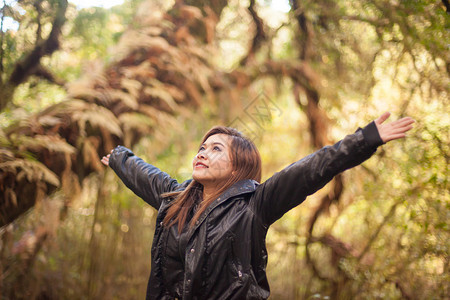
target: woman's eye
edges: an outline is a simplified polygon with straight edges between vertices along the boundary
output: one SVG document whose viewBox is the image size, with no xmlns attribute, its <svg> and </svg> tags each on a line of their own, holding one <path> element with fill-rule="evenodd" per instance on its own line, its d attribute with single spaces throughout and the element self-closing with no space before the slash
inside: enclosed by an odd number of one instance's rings
<svg viewBox="0 0 450 300">
<path fill-rule="evenodd" d="M 205 150 L 206 149 L 202 146 L 203 147 L 200 147 L 198 152 Z"/>
<path fill-rule="evenodd" d="M 221 151 L 220 147 L 216 146 L 213 148 L 213 149 L 217 151 Z"/>
</svg>

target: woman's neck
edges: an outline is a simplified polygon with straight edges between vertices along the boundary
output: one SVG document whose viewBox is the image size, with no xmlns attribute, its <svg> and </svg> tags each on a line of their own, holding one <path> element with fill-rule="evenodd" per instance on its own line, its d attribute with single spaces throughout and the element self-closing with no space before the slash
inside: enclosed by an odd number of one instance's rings
<svg viewBox="0 0 450 300">
<path fill-rule="evenodd" d="M 204 186 L 203 189 L 203 200 L 205 200 L 209 199 L 213 196 L 216 191 L 216 190 L 215 186 Z"/>
<path fill-rule="evenodd" d="M 216 194 L 220 187 L 220 184 L 215 183 L 211 183 L 209 184 L 203 185 L 203 201 L 211 199 Z"/>
</svg>

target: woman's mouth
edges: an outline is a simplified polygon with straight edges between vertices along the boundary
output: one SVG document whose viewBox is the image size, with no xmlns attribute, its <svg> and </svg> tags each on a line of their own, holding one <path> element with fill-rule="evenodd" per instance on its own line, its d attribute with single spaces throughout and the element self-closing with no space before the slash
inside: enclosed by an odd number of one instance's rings
<svg viewBox="0 0 450 300">
<path fill-rule="evenodd" d="M 200 162 L 198 162 L 195 164 L 195 168 L 208 168 L 208 166 Z"/>
</svg>

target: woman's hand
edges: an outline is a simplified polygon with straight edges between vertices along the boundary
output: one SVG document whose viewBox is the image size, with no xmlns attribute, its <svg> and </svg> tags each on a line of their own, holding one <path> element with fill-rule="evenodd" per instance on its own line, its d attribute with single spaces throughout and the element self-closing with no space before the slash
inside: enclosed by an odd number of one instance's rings
<svg viewBox="0 0 450 300">
<path fill-rule="evenodd" d="M 108 154 L 108 155 L 102 157 L 101 161 L 104 165 L 109 166 L 109 159 L 111 154 Z M 111 150 L 111 152 L 112 154 L 113 150 Z"/>
<path fill-rule="evenodd" d="M 406 132 L 413 128 L 412 124 L 416 121 L 410 117 L 406 117 L 386 124 L 381 124 L 389 118 L 390 114 L 391 113 L 387 112 L 378 117 L 375 121 L 376 126 L 383 143 L 386 143 L 392 140 L 403 138 L 406 136 Z"/>
</svg>

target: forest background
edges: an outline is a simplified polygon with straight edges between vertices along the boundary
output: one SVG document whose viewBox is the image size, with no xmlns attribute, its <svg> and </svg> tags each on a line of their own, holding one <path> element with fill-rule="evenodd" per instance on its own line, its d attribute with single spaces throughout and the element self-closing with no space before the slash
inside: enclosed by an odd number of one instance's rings
<svg viewBox="0 0 450 300">
<path fill-rule="evenodd" d="M 262 155 L 264 181 L 277 171 L 321 147 L 337 141 L 389 110 L 392 120 L 409 115 L 418 121 L 408 138 L 386 144 L 366 163 L 341 175 L 273 225 L 267 237 L 269 255 L 268 274 L 273 299 L 449 299 L 449 197 L 448 182 L 449 148 L 449 1 L 349 0 L 290 1 L 198 0 L 128 0 L 111 8 L 92 7 L 80 8 L 65 0 L 3 0 L 0 18 L 0 299 L 143 299 L 150 268 L 150 250 L 156 213 L 122 184 L 112 171 L 101 165 L 100 158 L 118 144 L 132 148 L 136 154 L 181 181 L 191 177 L 191 161 L 202 135 L 215 124 L 232 125 L 253 138 Z"/>
</svg>

